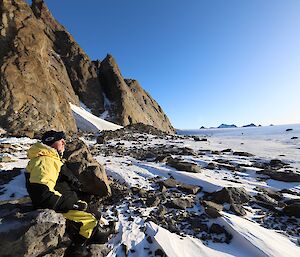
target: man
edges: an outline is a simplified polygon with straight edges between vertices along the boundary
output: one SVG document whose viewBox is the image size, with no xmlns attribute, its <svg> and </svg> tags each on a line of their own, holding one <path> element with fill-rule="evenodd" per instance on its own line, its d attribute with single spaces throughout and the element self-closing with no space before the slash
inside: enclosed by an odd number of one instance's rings
<svg viewBox="0 0 300 257">
<path fill-rule="evenodd" d="M 47 208 L 52 209 L 63 214 L 66 219 L 67 231 L 72 239 L 72 243 L 65 252 L 65 256 L 88 256 L 86 245 L 90 243 L 106 243 L 109 235 L 113 232 L 111 226 L 100 226 L 95 216 L 88 212 L 88 205 L 86 201 L 81 201 L 71 184 L 70 177 L 64 175 L 62 171 L 63 163 L 62 156 L 65 149 L 65 135 L 63 131 L 59 132 L 52 130 L 45 133 L 42 137 L 42 143 L 36 143 L 29 149 L 27 155 L 30 160 L 26 168 L 26 186 L 35 208 Z M 79 185 L 79 181 L 74 180 L 75 175 L 72 179 L 72 185 L 75 181 Z"/>
</svg>

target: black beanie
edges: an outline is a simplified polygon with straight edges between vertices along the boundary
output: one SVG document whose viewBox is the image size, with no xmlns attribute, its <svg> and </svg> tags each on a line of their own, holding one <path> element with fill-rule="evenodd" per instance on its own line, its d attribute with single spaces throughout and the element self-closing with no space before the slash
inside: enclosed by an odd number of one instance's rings
<svg viewBox="0 0 300 257">
<path fill-rule="evenodd" d="M 52 131 L 48 131 L 43 134 L 42 139 L 42 143 L 47 145 L 50 146 L 55 142 L 62 139 L 65 139 L 65 133 L 62 131 L 58 131 L 50 130 Z"/>
</svg>

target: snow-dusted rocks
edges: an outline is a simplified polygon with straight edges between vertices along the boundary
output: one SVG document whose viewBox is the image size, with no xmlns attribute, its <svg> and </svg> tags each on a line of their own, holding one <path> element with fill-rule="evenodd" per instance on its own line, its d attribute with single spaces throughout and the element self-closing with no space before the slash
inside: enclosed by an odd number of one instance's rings
<svg viewBox="0 0 300 257">
<path fill-rule="evenodd" d="M 245 136 L 246 132 L 261 133 L 266 128 L 235 128 L 236 137 L 229 128 L 227 136 L 206 136 L 207 141 L 196 141 L 190 136 L 148 134 L 129 130 L 125 133 L 109 139 L 100 144 L 96 142 L 96 135 L 82 133 L 81 138 L 89 147 L 93 156 L 101 165 L 105 165 L 107 174 L 111 181 L 112 196 L 98 203 L 105 218 L 116 221 L 118 232 L 109 242 L 111 249 L 107 257 L 126 256 L 131 257 L 144 256 L 166 256 L 177 257 L 204 256 L 238 256 L 249 257 L 255 256 L 298 257 L 300 253 L 299 240 L 300 217 L 298 219 L 300 193 L 299 182 L 286 182 L 272 179 L 260 171 L 271 170 L 275 173 L 290 170 L 294 173 L 299 172 L 300 164 L 297 158 L 299 154 L 299 146 L 285 133 L 293 133 L 293 136 L 300 136 L 296 126 L 289 126 L 294 130 L 287 132 L 281 127 L 267 127 L 278 132 L 278 134 L 266 135 Z M 200 174 L 172 168 L 167 162 L 171 158 L 195 164 L 201 168 Z M 16 162 L 3 163 L 4 169 L 9 173 L 13 167 L 25 165 L 24 156 L 18 150 L 8 155 Z M 17 182 L 22 174 L 13 178 L 9 183 L 4 185 L 2 199 L 11 195 L 15 187 L 19 185 L 18 192 L 22 191 L 22 183 Z M 222 191 L 221 204 L 208 196 L 217 194 Z M 247 154 L 234 155 L 234 152 L 254 153 L 254 157 Z M 1 143 L 11 143 L 12 139 L 2 139 Z M 96 247 L 94 254 L 100 253 L 101 249 Z M 53 251 L 51 257 L 56 257 Z"/>
</svg>

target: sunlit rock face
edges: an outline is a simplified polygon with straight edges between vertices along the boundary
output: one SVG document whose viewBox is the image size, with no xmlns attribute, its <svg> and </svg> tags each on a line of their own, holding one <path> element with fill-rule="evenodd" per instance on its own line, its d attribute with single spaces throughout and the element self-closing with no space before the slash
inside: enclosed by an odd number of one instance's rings
<svg viewBox="0 0 300 257">
<path fill-rule="evenodd" d="M 162 130 L 170 133 L 174 133 L 174 129 L 171 124 L 168 118 L 156 101 L 140 86 L 137 80 L 131 79 L 124 79 L 116 62 L 111 55 L 108 55 L 99 65 L 99 76 L 104 92 L 111 104 L 109 110 L 111 114 L 112 120 L 121 125 L 128 125 L 138 123 L 140 122 L 146 124 L 151 125 Z"/>
<path fill-rule="evenodd" d="M 0 106 L 0 126 L 15 134 L 25 134 L 31 132 L 31 136 L 49 129 L 63 130 L 67 132 L 76 132 L 77 128 L 68 102 L 78 105 L 82 102 L 97 116 L 107 113 L 107 118 L 121 125 L 125 125 L 140 122 L 151 125 L 165 131 L 173 133 L 174 129 L 160 107 L 140 86 L 136 80 L 124 80 L 116 63 L 110 55 L 102 61 L 92 62 L 63 26 L 55 20 L 42 0 L 33 0 L 31 8 L 24 0 L 9 1 L 5 0 L 0 2 L 0 35 L 0 95 L 1 99 Z M 109 104 L 105 103 L 105 98 Z"/>
</svg>

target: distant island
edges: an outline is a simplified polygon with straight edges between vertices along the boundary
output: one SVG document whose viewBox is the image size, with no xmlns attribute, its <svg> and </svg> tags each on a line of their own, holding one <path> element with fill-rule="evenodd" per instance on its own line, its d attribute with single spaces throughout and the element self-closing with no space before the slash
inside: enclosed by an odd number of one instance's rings
<svg viewBox="0 0 300 257">
<path fill-rule="evenodd" d="M 239 127 L 234 124 L 225 124 L 223 123 L 217 127 L 211 127 L 208 129 L 224 128 L 237 128 Z M 253 123 L 249 123 L 251 124 L 244 125 L 239 128 L 255 127 L 261 127 L 261 125 L 256 125 Z M 206 127 L 202 126 L 201 125 L 200 129 L 207 129 Z M 272 126 L 271 124 L 270 126 Z"/>
<path fill-rule="evenodd" d="M 253 123 L 250 124 L 242 126 L 243 127 L 258 127 Z"/>
<path fill-rule="evenodd" d="M 233 124 L 230 125 L 226 124 L 221 124 L 221 125 L 217 127 L 219 128 L 237 128 L 237 126 Z"/>
</svg>

